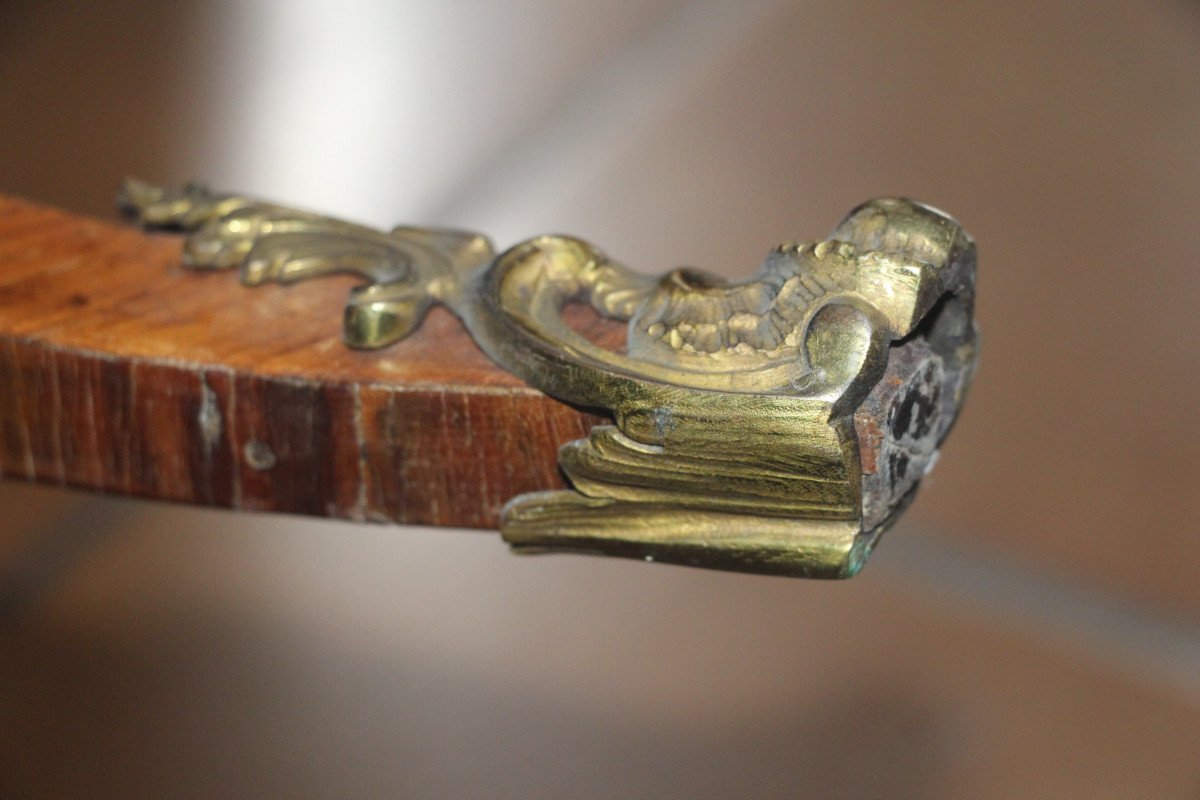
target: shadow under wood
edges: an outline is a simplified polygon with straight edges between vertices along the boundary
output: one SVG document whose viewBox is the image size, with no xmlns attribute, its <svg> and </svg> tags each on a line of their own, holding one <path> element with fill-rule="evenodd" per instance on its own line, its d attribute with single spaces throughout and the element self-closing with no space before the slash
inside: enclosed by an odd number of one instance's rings
<svg viewBox="0 0 1200 800">
<path fill-rule="evenodd" d="M 34 606 L 54 590 L 67 575 L 105 539 L 120 528 L 122 522 L 128 517 L 127 504 L 115 500 L 91 497 L 67 501 L 68 510 L 36 519 L 21 534 L 21 543 L 0 562 L 0 631 L 15 624 L 26 610 Z M 11 485 L 4 487 L 4 494 L 20 492 L 44 492 L 44 489 Z M 45 502 L 56 502 L 52 495 Z"/>
</svg>

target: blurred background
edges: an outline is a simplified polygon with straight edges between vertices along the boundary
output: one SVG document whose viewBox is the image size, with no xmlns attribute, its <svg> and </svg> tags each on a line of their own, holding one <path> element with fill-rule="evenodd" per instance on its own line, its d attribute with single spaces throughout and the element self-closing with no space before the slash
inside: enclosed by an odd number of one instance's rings
<svg viewBox="0 0 1200 800">
<path fill-rule="evenodd" d="M 495 534 L 377 527 L 189 509 L 0 483 L 0 798 L 129 797 L 695 798 L 699 797 L 1200 798 L 1200 423 L 1197 418 L 1200 274 L 1191 238 L 1200 220 L 1200 7 L 1191 2 L 948 2 L 458 0 L 0 2 L 0 191 L 107 218 L 125 174 L 170 184 L 191 178 L 373 223 L 455 224 L 487 231 L 503 246 L 542 231 L 568 231 L 649 272 L 684 264 L 747 275 L 776 242 L 821 236 L 862 199 L 903 193 L 953 213 L 979 241 L 983 364 L 965 412 L 917 502 L 854 581 L 811 583 L 579 557 L 511 558 Z"/>
</svg>

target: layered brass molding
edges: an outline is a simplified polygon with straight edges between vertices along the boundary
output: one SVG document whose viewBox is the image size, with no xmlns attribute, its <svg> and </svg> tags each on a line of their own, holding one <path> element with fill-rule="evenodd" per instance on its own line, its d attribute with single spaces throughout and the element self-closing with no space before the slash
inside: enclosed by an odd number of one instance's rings
<svg viewBox="0 0 1200 800">
<path fill-rule="evenodd" d="M 344 315 L 344 339 L 351 348 L 385 348 L 417 328 L 434 302 L 453 310 L 490 358 L 531 385 L 569 403 L 610 411 L 614 422 L 560 448 L 559 462 L 575 490 L 521 495 L 506 504 L 501 527 L 504 538 L 521 552 L 562 551 L 591 552 L 730 570 L 829 578 L 852 576 L 911 498 L 958 413 L 976 361 L 976 331 L 973 319 L 975 244 L 955 221 L 935 209 L 904 199 L 876 199 L 855 209 L 822 242 L 780 245 L 751 279 L 738 284 L 685 268 L 656 278 L 629 270 L 586 242 L 563 236 L 539 236 L 496 255 L 487 237 L 466 231 L 398 227 L 388 232 L 195 186 L 171 192 L 130 180 L 121 201 L 145 225 L 187 229 L 185 261 L 195 269 L 240 268 L 243 283 L 290 282 L 333 273 L 355 273 L 366 281 L 351 293 Z M 608 350 L 572 329 L 562 314 L 569 303 L 586 303 L 605 317 L 629 322 L 624 349 Z"/>
</svg>

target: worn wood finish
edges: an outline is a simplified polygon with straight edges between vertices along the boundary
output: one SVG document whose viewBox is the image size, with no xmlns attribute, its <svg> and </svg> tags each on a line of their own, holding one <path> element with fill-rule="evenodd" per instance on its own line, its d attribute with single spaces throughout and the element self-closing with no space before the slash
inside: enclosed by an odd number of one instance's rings
<svg viewBox="0 0 1200 800">
<path fill-rule="evenodd" d="M 192 273 L 180 267 L 181 238 L 85 219 L 27 202 L 0 197 L 0 473 L 5 477 L 199 504 L 370 521 L 491 528 L 506 500 L 523 492 L 563 487 L 555 456 L 560 444 L 585 435 L 597 418 L 549 398 L 495 367 L 475 346 L 456 319 L 438 309 L 409 340 L 383 352 L 351 352 L 340 342 L 340 318 L 350 280 L 333 279 L 292 286 L 242 287 L 233 275 Z"/>
</svg>

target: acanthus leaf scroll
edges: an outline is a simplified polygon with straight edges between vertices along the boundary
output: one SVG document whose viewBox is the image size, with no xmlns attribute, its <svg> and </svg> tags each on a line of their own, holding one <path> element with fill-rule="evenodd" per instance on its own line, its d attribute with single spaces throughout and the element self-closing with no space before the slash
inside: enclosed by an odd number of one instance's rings
<svg viewBox="0 0 1200 800">
<path fill-rule="evenodd" d="M 353 273 L 365 281 L 351 292 L 342 322 L 346 344 L 358 348 L 384 348 L 416 330 L 432 304 L 442 304 L 461 319 L 478 345 L 500 366 L 561 401 L 609 411 L 614 421 L 562 446 L 558 462 L 574 489 L 513 497 L 502 512 L 501 534 L 516 550 L 589 552 L 740 571 L 835 579 L 856 574 L 879 538 L 909 503 L 960 409 L 974 369 L 978 344 L 973 312 L 976 255 L 974 242 L 951 217 L 907 199 L 877 199 L 855 209 L 822 241 L 778 246 L 751 279 L 737 283 L 684 268 L 656 278 L 630 270 L 583 240 L 561 236 L 538 236 L 497 254 L 486 236 L 466 231 L 401 227 L 386 231 L 196 186 L 172 192 L 130 180 L 120 201 L 146 226 L 186 229 L 185 262 L 194 269 L 239 268 L 244 283 L 291 282 L 336 273 Z M 628 323 L 624 350 L 606 349 L 570 327 L 562 312 L 571 303 L 585 303 L 604 317 Z"/>
</svg>

